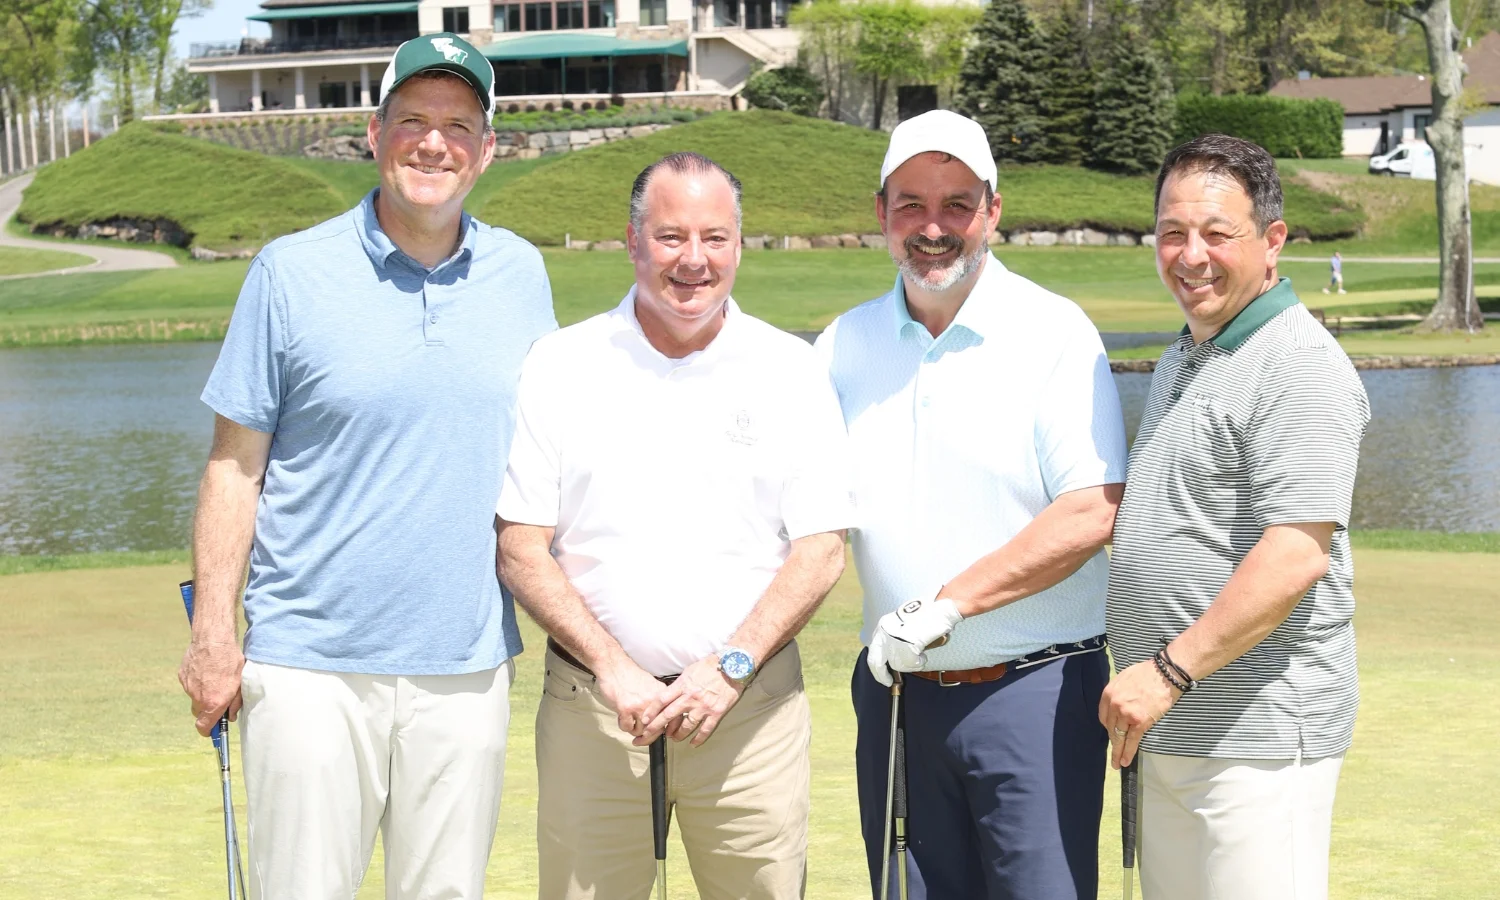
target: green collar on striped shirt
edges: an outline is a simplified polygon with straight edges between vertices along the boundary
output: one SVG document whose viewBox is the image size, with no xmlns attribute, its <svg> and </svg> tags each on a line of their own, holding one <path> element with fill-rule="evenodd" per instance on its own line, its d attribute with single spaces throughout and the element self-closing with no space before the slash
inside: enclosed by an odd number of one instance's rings
<svg viewBox="0 0 1500 900">
<path fill-rule="evenodd" d="M 1210 342 L 1227 351 L 1235 351 L 1257 330 L 1282 312 L 1301 302 L 1293 290 L 1289 278 L 1281 277 L 1277 284 L 1254 299 L 1231 320 Z M 1191 332 L 1185 324 L 1178 337 L 1187 336 Z"/>
</svg>

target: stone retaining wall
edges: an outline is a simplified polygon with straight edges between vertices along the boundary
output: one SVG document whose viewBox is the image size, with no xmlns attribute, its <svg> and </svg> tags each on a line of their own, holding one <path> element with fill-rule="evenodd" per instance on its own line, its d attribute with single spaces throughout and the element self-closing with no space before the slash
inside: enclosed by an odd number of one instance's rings
<svg viewBox="0 0 1500 900">
<path fill-rule="evenodd" d="M 1084 229 L 1074 229 L 1061 232 L 1039 231 L 1018 231 L 1008 234 L 998 233 L 991 238 L 991 245 L 1010 244 L 1020 246 L 1155 246 L 1155 236 L 1120 232 L 1108 233 Z M 813 236 L 783 235 L 779 237 L 768 234 L 744 235 L 741 243 L 746 250 L 800 250 L 846 248 L 886 249 L 886 237 L 878 233 L 855 234 L 845 233 Z M 601 241 L 595 242 L 569 239 L 564 245 L 571 250 L 624 250 L 624 244 L 619 241 Z"/>
<path fill-rule="evenodd" d="M 495 161 L 514 159 L 532 159 L 547 155 L 553 155 L 648 135 L 673 126 L 669 123 L 623 127 L 595 128 L 564 131 L 535 132 L 503 131 L 497 132 Z"/>
<path fill-rule="evenodd" d="M 60 238 L 107 239 L 130 243 L 155 243 L 186 247 L 192 238 L 177 223 L 164 219 L 139 219 L 122 217 L 96 223 L 85 223 L 76 227 L 59 223 L 33 226 L 31 232 Z"/>
<path fill-rule="evenodd" d="M 1441 368 L 1492 365 L 1500 365 L 1500 354 L 1468 354 L 1447 356 L 1406 355 L 1402 356 L 1354 356 L 1350 358 L 1355 368 L 1361 370 L 1379 370 L 1425 368 Z M 1111 371 L 1118 373 L 1150 373 L 1154 371 L 1156 360 L 1148 359 L 1110 360 Z"/>
</svg>

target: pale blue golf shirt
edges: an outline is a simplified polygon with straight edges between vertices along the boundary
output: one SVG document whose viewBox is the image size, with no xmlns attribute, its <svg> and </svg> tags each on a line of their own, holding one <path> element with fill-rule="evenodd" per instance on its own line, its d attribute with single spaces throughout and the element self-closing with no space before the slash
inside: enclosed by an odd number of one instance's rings
<svg viewBox="0 0 1500 900">
<path fill-rule="evenodd" d="M 839 316 L 816 343 L 827 361 L 849 431 L 859 525 L 850 538 L 864 596 L 863 640 L 867 645 L 878 619 L 911 599 L 935 597 L 946 582 L 1014 537 L 1060 494 L 1125 480 L 1127 450 L 1118 396 L 1098 331 L 1075 304 L 1013 273 L 990 254 L 982 274 L 951 324 L 936 338 L 910 316 L 900 275 L 891 292 Z M 1069 578 L 1037 594 L 959 623 L 947 645 L 927 652 L 929 670 L 959 670 L 993 665 L 1058 644 L 1103 634 L 1108 559 L 1102 549 Z"/>
<path fill-rule="evenodd" d="M 201 398 L 220 415 L 273 437 L 257 515 L 244 606 L 248 624 L 245 655 L 256 662 L 319 670 L 382 675 L 460 674 L 491 669 L 522 650 L 512 603 L 496 579 L 494 512 L 514 428 L 515 393 L 521 362 L 535 339 L 556 328 L 548 280 L 539 251 L 512 233 L 462 216 L 462 246 L 431 271 L 398 249 L 380 228 L 374 205 L 376 189 L 351 212 L 271 243 L 252 261 L 218 360 Z"/>
</svg>

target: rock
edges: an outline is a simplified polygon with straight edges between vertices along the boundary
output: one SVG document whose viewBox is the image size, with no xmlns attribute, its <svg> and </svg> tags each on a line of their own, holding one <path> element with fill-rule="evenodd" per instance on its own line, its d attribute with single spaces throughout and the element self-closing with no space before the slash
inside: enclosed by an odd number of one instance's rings
<svg viewBox="0 0 1500 900">
<path fill-rule="evenodd" d="M 1153 234 L 1141 235 L 1140 241 L 1141 245 L 1154 248 L 1157 243 L 1156 236 Z"/>
<path fill-rule="evenodd" d="M 845 233 L 838 236 L 839 246 L 843 248 L 849 248 L 851 249 L 860 247 L 860 239 L 857 235 Z"/>
<path fill-rule="evenodd" d="M 761 250 L 765 249 L 766 244 L 766 240 L 765 236 L 755 236 L 747 235 L 742 238 L 742 246 L 746 249 Z"/>
<path fill-rule="evenodd" d="M 1087 228 L 1083 228 L 1080 235 L 1082 245 L 1089 246 L 1105 246 L 1109 245 L 1110 236 L 1106 233 Z"/>
<path fill-rule="evenodd" d="M 1008 236 L 1008 242 L 1013 245 L 1024 246 L 1030 244 L 1030 233 L 1022 231 L 1013 231 Z"/>
<path fill-rule="evenodd" d="M 258 251 L 254 249 L 245 249 L 221 252 L 202 247 L 195 246 L 190 249 L 190 255 L 195 259 L 206 261 L 217 261 L 235 259 L 249 259 L 254 257 Z"/>
<path fill-rule="evenodd" d="M 359 136 L 337 135 L 327 137 L 303 147 L 303 155 L 312 158 L 346 161 L 360 161 L 374 159 L 367 138 Z"/>
<path fill-rule="evenodd" d="M 626 136 L 624 128 L 616 127 L 608 127 L 603 129 L 604 138 L 609 141 L 613 141 L 621 139 Z"/>
<path fill-rule="evenodd" d="M 875 234 L 864 234 L 860 235 L 860 246 L 871 249 L 887 249 L 887 243 L 885 235 L 877 233 Z"/>
<path fill-rule="evenodd" d="M 639 125 L 629 127 L 626 131 L 626 135 L 632 138 L 645 136 L 650 134 L 655 130 L 649 125 Z"/>
<path fill-rule="evenodd" d="M 615 240 L 598 241 L 593 243 L 592 249 L 596 251 L 621 251 L 625 250 L 625 245 L 623 241 Z"/>
<path fill-rule="evenodd" d="M 519 160 L 526 160 L 539 158 L 541 155 L 541 150 L 534 147 L 529 146 L 524 148 L 520 148 L 516 150 L 515 157 Z"/>
<path fill-rule="evenodd" d="M 600 128 L 592 128 L 587 130 L 588 137 L 590 142 L 597 141 L 601 141 L 605 139 L 604 129 Z"/>
<path fill-rule="evenodd" d="M 517 149 L 514 145 L 497 143 L 495 149 L 495 159 L 503 159 L 516 155 Z"/>
<path fill-rule="evenodd" d="M 545 132 L 547 143 L 547 147 L 554 149 L 566 149 L 571 146 L 571 138 L 572 132 L 566 131 L 556 131 L 552 132 Z"/>
<path fill-rule="evenodd" d="M 988 239 L 988 244 L 992 246 L 997 245 L 1002 245 L 1006 243 L 1006 238 L 1003 232 L 1002 232 L 997 229 Z"/>
<path fill-rule="evenodd" d="M 783 240 L 783 247 L 788 250 L 807 250 L 812 248 L 812 243 L 808 238 L 800 236 L 786 236 Z"/>
<path fill-rule="evenodd" d="M 1138 243 L 1136 236 L 1128 233 L 1114 233 L 1109 235 L 1108 245 L 1113 246 L 1136 246 Z"/>
<path fill-rule="evenodd" d="M 575 130 L 567 132 L 568 144 L 573 147 L 586 146 L 590 140 L 590 133 L 586 130 Z"/>
<path fill-rule="evenodd" d="M 587 147 L 603 146 L 608 142 L 602 137 L 597 139 L 591 139 Z"/>
<path fill-rule="evenodd" d="M 539 132 L 528 135 L 526 147 L 538 150 L 544 149 L 549 146 L 549 141 L 548 134 L 544 132 Z"/>
<path fill-rule="evenodd" d="M 840 247 L 839 237 L 835 235 L 821 235 L 811 238 L 811 247 L 814 249 L 832 249 Z"/>
<path fill-rule="evenodd" d="M 1048 231 L 1036 231 L 1029 233 L 1028 240 L 1029 244 L 1035 246 L 1052 246 L 1058 244 L 1058 237 L 1057 233 Z"/>
<path fill-rule="evenodd" d="M 1071 246 L 1077 246 L 1083 244 L 1083 231 L 1080 229 L 1068 229 L 1061 233 L 1060 244 Z"/>
<path fill-rule="evenodd" d="M 572 240 L 568 247 L 568 249 L 579 251 L 585 251 L 590 250 L 592 246 L 592 242 L 583 240 Z"/>
</svg>

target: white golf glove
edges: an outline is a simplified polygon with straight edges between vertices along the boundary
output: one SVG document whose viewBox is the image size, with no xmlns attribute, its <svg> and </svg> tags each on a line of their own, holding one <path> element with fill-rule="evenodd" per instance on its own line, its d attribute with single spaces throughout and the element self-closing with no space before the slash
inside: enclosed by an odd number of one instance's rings
<svg viewBox="0 0 1500 900">
<path fill-rule="evenodd" d="M 876 680 L 889 687 L 892 683 L 891 670 L 906 672 L 920 670 L 926 663 L 924 649 L 943 642 L 962 618 L 951 598 L 911 600 L 880 619 L 870 642 L 867 663 Z"/>
</svg>

